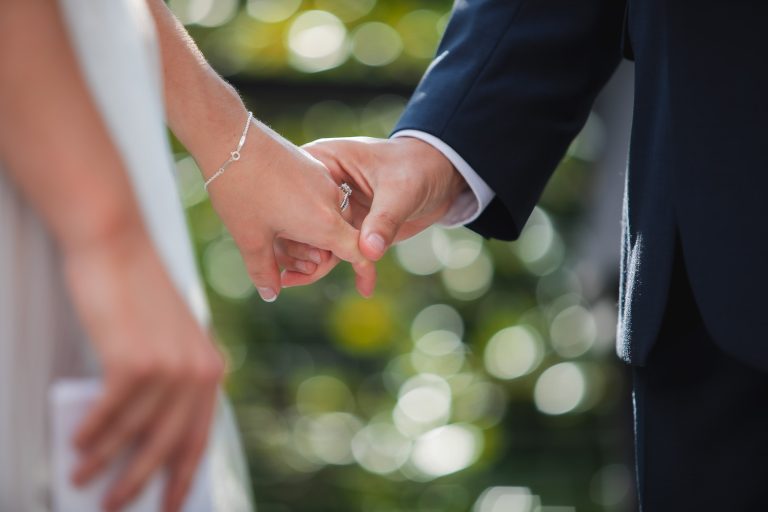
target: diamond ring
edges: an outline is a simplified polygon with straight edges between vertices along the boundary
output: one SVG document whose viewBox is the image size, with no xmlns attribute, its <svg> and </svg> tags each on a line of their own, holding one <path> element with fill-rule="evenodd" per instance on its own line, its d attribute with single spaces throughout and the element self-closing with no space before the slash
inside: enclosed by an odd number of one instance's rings
<svg viewBox="0 0 768 512">
<path fill-rule="evenodd" d="M 345 182 L 338 187 L 343 192 L 344 196 L 341 202 L 340 207 L 340 211 L 343 212 L 349 207 L 350 203 L 350 198 L 352 194 L 352 190 L 350 186 Z"/>
</svg>

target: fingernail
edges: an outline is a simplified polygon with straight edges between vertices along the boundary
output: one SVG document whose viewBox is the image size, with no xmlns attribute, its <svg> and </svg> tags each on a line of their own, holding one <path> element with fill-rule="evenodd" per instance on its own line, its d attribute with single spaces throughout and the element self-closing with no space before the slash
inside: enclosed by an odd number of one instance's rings
<svg viewBox="0 0 768 512">
<path fill-rule="evenodd" d="M 270 303 L 275 301 L 277 297 L 276 293 L 273 289 L 269 288 L 257 288 L 258 293 L 264 301 Z"/>
<path fill-rule="evenodd" d="M 319 250 L 315 249 L 309 251 L 308 255 L 308 259 L 316 264 L 321 264 L 322 262 L 322 256 Z"/>
<path fill-rule="evenodd" d="M 383 253 L 386 248 L 386 243 L 383 237 L 376 233 L 372 233 L 366 236 L 367 242 L 373 249 L 379 253 Z"/>
</svg>

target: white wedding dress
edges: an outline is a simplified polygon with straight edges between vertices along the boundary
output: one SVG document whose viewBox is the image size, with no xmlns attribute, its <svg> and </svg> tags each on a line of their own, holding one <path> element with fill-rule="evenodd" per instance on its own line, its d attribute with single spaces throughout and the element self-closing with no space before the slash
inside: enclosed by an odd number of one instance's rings
<svg viewBox="0 0 768 512">
<path fill-rule="evenodd" d="M 47 398 L 51 384 L 61 378 L 99 376 L 99 367 L 75 316 L 63 285 L 59 257 L 50 238 L 34 211 L 25 203 L 0 168 L 0 512 L 49 512 L 51 471 L 49 444 L 50 419 L 47 413 Z M 208 323 L 209 316 L 173 174 L 173 162 L 165 131 L 159 56 L 153 21 L 143 0 L 59 0 L 85 78 L 127 168 L 149 230 L 173 280 L 202 324 Z M 247 472 L 239 438 L 231 410 L 222 395 L 209 445 L 215 512 L 252 511 Z M 77 119 L 70 119 L 71 129 L 78 129 Z M 56 173 L 56 162 L 51 162 L 51 173 Z"/>
</svg>

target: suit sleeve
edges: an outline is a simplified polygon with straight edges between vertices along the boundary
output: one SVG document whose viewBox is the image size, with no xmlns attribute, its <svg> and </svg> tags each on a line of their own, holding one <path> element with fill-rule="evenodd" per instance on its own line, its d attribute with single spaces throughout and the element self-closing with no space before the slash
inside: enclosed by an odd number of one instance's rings
<svg viewBox="0 0 768 512">
<path fill-rule="evenodd" d="M 496 196 L 485 211 L 470 227 L 485 236 L 509 240 L 517 238 L 549 178 L 585 122 L 596 95 L 620 62 L 623 21 L 625 5 L 623 0 L 458 0 L 436 57 L 417 88 L 395 130 L 420 130 L 436 137 L 455 150 L 495 192 Z"/>
</svg>

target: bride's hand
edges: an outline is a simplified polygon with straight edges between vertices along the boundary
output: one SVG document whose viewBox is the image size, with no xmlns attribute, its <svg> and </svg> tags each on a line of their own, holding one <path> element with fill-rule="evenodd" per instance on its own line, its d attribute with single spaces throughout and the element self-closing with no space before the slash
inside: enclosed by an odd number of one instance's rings
<svg viewBox="0 0 768 512">
<path fill-rule="evenodd" d="M 238 245 L 252 280 L 263 298 L 268 301 L 275 301 L 281 289 L 281 280 L 274 245 L 279 239 L 290 239 L 332 252 L 336 257 L 351 262 L 357 275 L 357 289 L 365 296 L 370 295 L 375 285 L 375 267 L 360 252 L 357 242 L 359 232 L 345 221 L 339 210 L 342 194 L 321 163 L 279 136 L 261 123 L 253 121 L 239 159 L 234 162 L 208 188 L 214 206 Z M 149 5 L 158 28 L 164 73 L 164 86 L 168 121 L 177 138 L 195 158 L 206 178 L 210 178 L 237 147 L 247 116 L 242 100 L 234 89 L 218 76 L 192 42 L 186 31 L 162 0 L 151 0 Z"/>
<path fill-rule="evenodd" d="M 292 263 L 304 267 L 295 270 L 310 273 L 316 269 L 311 265 L 327 266 L 327 250 L 337 258 L 351 262 L 357 275 L 356 284 L 361 295 L 368 296 L 373 292 L 376 277 L 374 265 L 363 256 L 358 247 L 359 231 L 349 224 L 340 210 L 343 194 L 323 164 L 302 150 L 289 143 L 260 123 L 254 121 L 239 160 L 235 162 L 208 187 L 214 206 L 239 247 L 250 276 L 263 299 L 270 302 L 276 299 L 281 289 L 280 265 L 288 269 Z M 280 240 L 286 239 L 299 242 L 298 249 L 309 246 L 319 249 L 325 256 L 313 262 L 309 255 L 295 257 L 280 251 Z"/>
<path fill-rule="evenodd" d="M 192 315 L 188 307 L 176 290 L 146 235 L 139 234 L 135 237 L 123 235 L 91 248 L 76 251 L 65 258 L 67 278 L 77 308 L 103 365 L 105 390 L 80 427 L 74 443 L 81 450 L 81 460 L 73 475 L 76 484 L 82 485 L 126 452 L 131 454 L 127 464 L 107 495 L 105 503 L 106 510 L 118 510 L 136 497 L 157 470 L 165 468 L 169 473 L 164 510 L 175 511 L 180 509 L 206 444 L 224 364 L 220 353 Z"/>
</svg>

